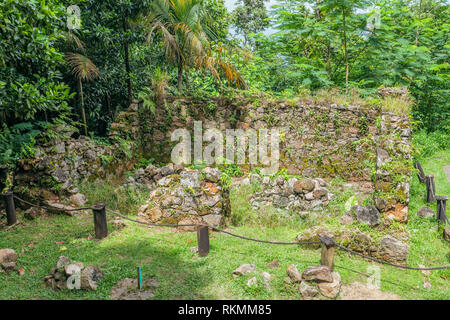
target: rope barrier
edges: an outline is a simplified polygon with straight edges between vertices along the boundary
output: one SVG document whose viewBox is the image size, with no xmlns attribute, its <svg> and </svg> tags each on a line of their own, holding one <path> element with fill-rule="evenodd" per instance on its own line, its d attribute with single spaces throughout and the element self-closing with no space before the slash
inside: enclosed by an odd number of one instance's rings
<svg viewBox="0 0 450 320">
<path fill-rule="evenodd" d="M 43 206 L 37 205 L 27 201 L 20 198 L 15 195 L 13 195 L 14 198 L 21 202 L 29 205 L 35 207 L 43 209 L 60 211 L 63 212 L 70 211 L 68 212 L 76 211 L 80 211 L 92 209 L 92 207 L 73 208 L 61 209 L 63 208 L 57 208 L 49 206 Z"/>
<path fill-rule="evenodd" d="M 405 266 L 391 263 L 384 260 L 379 259 L 368 256 L 365 255 L 353 250 L 347 248 L 336 243 L 335 242 L 335 246 L 342 250 L 343 250 L 352 254 L 357 255 L 363 258 L 371 260 L 378 263 L 387 265 L 398 268 L 412 270 L 426 271 L 427 270 L 434 270 L 449 269 L 450 267 L 450 266 L 429 267 L 421 268 Z"/>
<path fill-rule="evenodd" d="M 319 244 L 322 242 L 318 241 L 292 242 L 288 242 L 270 241 L 251 238 L 229 232 L 215 227 L 204 223 L 196 224 L 161 224 L 149 223 L 133 219 L 116 212 L 106 208 L 106 211 L 130 221 L 145 225 L 157 227 L 175 227 L 204 226 L 209 228 L 215 231 L 227 234 L 231 236 L 247 240 L 256 242 L 272 244 L 287 245 L 300 245 L 315 244 Z"/>
<path fill-rule="evenodd" d="M 261 243 L 280 245 L 308 245 L 321 244 L 324 240 L 318 241 L 285 242 L 277 241 L 271 241 L 252 238 L 236 234 L 204 223 L 202 224 L 163 224 L 149 223 L 130 218 L 107 208 L 106 211 L 122 218 L 139 224 L 156 227 L 171 227 L 175 228 L 182 227 L 198 227 L 202 226 L 210 228 L 212 230 L 245 240 Z M 430 270 L 435 270 L 450 269 L 450 266 L 429 267 L 421 268 L 394 264 L 387 261 L 367 256 L 361 253 L 347 248 L 331 240 L 336 247 L 351 254 L 360 256 L 360 257 L 379 263 L 402 269 L 423 271 Z M 15 199 L 31 206 L 46 209 L 61 211 L 79 211 L 93 209 L 93 207 L 88 207 L 68 209 L 63 209 L 46 206 L 37 205 L 22 199 L 14 195 Z"/>
</svg>

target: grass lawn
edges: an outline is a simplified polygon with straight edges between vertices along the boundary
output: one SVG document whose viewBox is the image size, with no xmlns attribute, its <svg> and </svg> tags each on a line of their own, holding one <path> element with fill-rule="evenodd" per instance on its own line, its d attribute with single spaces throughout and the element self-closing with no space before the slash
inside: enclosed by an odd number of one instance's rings
<svg viewBox="0 0 450 320">
<path fill-rule="evenodd" d="M 189 249 L 197 245 L 196 233 L 190 232 L 180 233 L 171 229 L 146 227 L 127 221 L 127 227 L 120 231 L 111 229 L 108 237 L 100 241 L 87 239 L 94 234 L 92 213 L 86 212 L 74 217 L 55 215 L 30 221 L 18 217 L 23 223 L 10 230 L 0 233 L 0 248 L 12 248 L 19 254 L 18 267 L 23 267 L 26 271 L 21 277 L 18 273 L 0 274 L 0 299 L 108 299 L 113 286 L 122 278 L 136 276 L 136 266 L 142 266 L 144 277 L 152 276 L 160 282 L 154 299 L 299 299 L 300 295 L 294 287 L 285 285 L 286 269 L 290 264 L 295 264 L 300 272 L 308 266 L 320 264 L 320 250 L 306 249 L 302 247 L 264 244 L 247 241 L 216 233 L 211 235 L 210 254 L 206 257 L 200 258 Z M 418 209 L 425 205 L 424 196 L 425 186 L 419 184 L 417 177 L 413 176 L 411 186 L 411 198 L 408 228 L 411 235 L 408 265 L 413 266 L 420 264 L 427 266 L 448 265 L 450 261 L 450 245 L 442 240 L 442 228 L 436 229 L 437 222 L 431 220 L 419 219 L 416 214 Z M 381 265 L 381 290 L 395 293 L 406 299 L 450 299 L 450 270 L 431 271 L 429 276 L 420 271 L 404 270 Z M 43 279 L 54 265 L 61 254 L 80 262 L 86 265 L 95 265 L 105 272 L 105 277 L 99 284 L 97 291 L 89 292 L 78 290 L 57 292 L 43 286 Z M 268 227 L 260 225 L 248 224 L 230 228 L 235 233 L 268 240 L 293 241 L 304 227 L 299 219 L 288 224 Z M 367 267 L 373 264 L 339 251 L 335 257 L 336 271 L 340 272 L 344 285 L 355 281 L 366 282 Z M 424 171 L 435 175 L 437 194 L 450 195 L 450 183 L 441 168 L 450 163 L 450 151 L 443 151 L 421 161 Z M 256 273 L 236 278 L 232 277 L 232 271 L 243 263 L 254 263 L 257 267 Z M 263 285 L 261 271 L 267 271 L 273 275 L 269 289 Z M 247 280 L 256 275 L 261 284 L 256 288 L 247 287 Z M 281 263 L 281 268 L 271 269 L 266 266 L 274 258 Z M 422 288 L 425 280 L 433 285 L 431 289 Z M 241 201 L 240 197 L 232 194 L 232 202 Z M 111 220 L 116 217 L 109 215 Z"/>
</svg>

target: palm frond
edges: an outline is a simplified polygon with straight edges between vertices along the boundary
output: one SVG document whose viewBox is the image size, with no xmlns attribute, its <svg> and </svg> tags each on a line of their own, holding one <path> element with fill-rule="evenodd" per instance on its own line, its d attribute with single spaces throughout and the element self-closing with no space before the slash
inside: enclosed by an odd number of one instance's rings
<svg viewBox="0 0 450 320">
<path fill-rule="evenodd" d="M 93 62 L 87 57 L 78 53 L 73 53 L 69 52 L 65 54 L 64 58 L 72 69 L 72 73 L 78 80 L 85 81 L 89 81 L 98 78 L 100 74 L 97 68 Z"/>
</svg>

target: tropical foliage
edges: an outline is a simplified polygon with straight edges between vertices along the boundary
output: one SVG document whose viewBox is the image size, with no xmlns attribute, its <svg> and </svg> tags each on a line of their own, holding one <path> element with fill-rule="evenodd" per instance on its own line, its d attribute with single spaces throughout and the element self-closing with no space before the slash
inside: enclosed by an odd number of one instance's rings
<svg viewBox="0 0 450 320">
<path fill-rule="evenodd" d="M 226 94 L 242 94 L 245 88 L 251 93 L 264 92 L 269 95 L 292 96 L 326 90 L 350 95 L 355 91 L 364 96 L 375 96 L 379 86 L 407 86 L 414 99 L 411 115 L 417 127 L 448 132 L 450 128 L 449 69 L 449 4 L 443 0 L 305 0 L 280 0 L 270 9 L 264 0 L 240 0 L 233 12 L 226 9 L 222 0 L 81 0 L 77 1 L 59 0 L 4 0 L 0 10 L 0 141 L 1 163 L 14 163 L 15 159 L 31 154 L 36 139 L 49 134 L 55 125 L 68 124 L 80 128 L 80 133 L 107 137 L 110 124 L 118 112 L 128 107 L 133 98 L 141 97 L 149 109 L 164 105 L 166 95 L 216 96 Z M 70 4 L 80 6 L 81 28 L 69 29 L 67 8 Z"/>
</svg>

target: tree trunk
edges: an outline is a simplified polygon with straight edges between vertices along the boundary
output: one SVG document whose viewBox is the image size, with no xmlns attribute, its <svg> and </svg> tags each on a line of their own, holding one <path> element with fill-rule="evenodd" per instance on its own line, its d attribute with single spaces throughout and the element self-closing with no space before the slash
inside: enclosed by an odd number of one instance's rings
<svg viewBox="0 0 450 320">
<path fill-rule="evenodd" d="M 128 95 L 128 100 L 129 104 L 131 104 L 133 99 L 132 84 L 131 77 L 131 73 L 129 55 L 129 45 L 127 39 L 125 38 L 123 46 L 124 46 L 124 57 L 125 67 L 127 75 Z M 123 17 L 123 27 L 124 33 L 127 33 L 128 28 L 128 24 L 125 17 L 124 19 Z"/>
<path fill-rule="evenodd" d="M 79 90 L 80 106 L 82 119 L 84 128 L 84 132 L 85 136 L 88 136 L 87 126 L 86 115 L 85 116 L 84 102 L 83 91 L 81 79 L 78 79 Z"/>
<path fill-rule="evenodd" d="M 182 77 L 183 69 L 181 65 L 179 66 L 178 67 L 178 89 L 180 95 L 182 91 Z"/>
<path fill-rule="evenodd" d="M 347 46 L 346 27 L 346 20 L 345 7 L 342 8 L 343 20 L 343 24 L 344 42 L 344 50 L 345 60 L 346 70 L 345 83 L 346 93 L 348 93 L 348 84 L 349 72 L 348 53 Z"/>
<path fill-rule="evenodd" d="M 189 94 L 190 83 L 189 82 L 189 78 L 188 74 L 189 76 L 188 70 L 185 74 L 185 79 L 186 89 Z"/>
<path fill-rule="evenodd" d="M 330 41 L 328 41 L 327 52 L 327 70 L 329 78 L 331 78 L 331 46 Z"/>
</svg>

